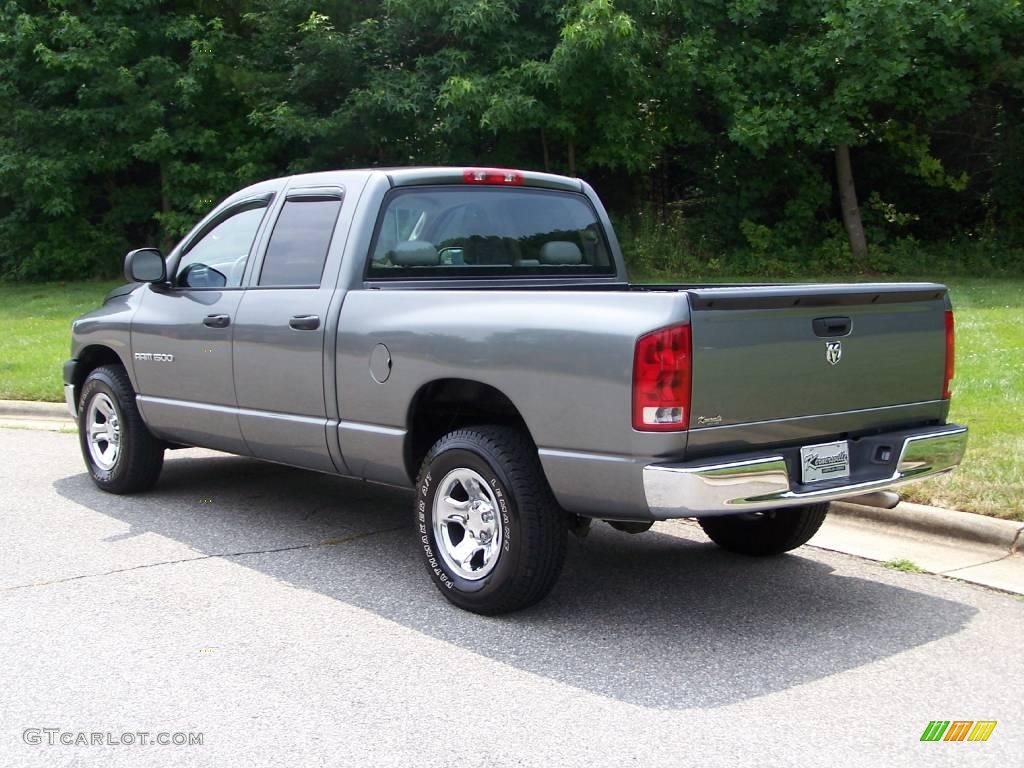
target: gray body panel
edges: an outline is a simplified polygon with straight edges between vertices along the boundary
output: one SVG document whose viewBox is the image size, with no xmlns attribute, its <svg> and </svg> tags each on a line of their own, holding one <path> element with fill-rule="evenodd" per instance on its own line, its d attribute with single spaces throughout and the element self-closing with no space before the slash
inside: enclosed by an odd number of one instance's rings
<svg viewBox="0 0 1024 768">
<path fill-rule="evenodd" d="M 612 513 L 628 503 L 636 510 L 643 506 L 642 485 L 637 496 L 621 485 L 641 482 L 636 468 L 654 457 L 682 456 L 687 433 L 643 433 L 631 429 L 631 380 L 635 339 L 653 328 L 686 320 L 686 303 L 682 295 L 645 295 L 619 291 L 596 295 L 590 292 L 355 290 L 348 293 L 342 311 L 336 362 L 341 416 L 341 449 L 351 470 L 361 477 L 388 482 L 409 482 L 401 461 L 409 405 L 425 384 L 446 379 L 464 379 L 492 386 L 508 397 L 525 420 L 557 497 L 567 508 Z M 370 356 L 377 343 L 387 345 L 394 363 L 390 377 L 381 385 L 370 374 Z"/>
<path fill-rule="evenodd" d="M 108 349 L 115 353 L 126 369 L 133 385 L 138 391 L 138 383 L 132 363 L 131 332 L 132 321 L 140 303 L 142 286 L 137 286 L 128 292 L 118 288 L 109 294 L 101 307 L 87 312 L 75 320 L 72 325 L 71 354 L 72 359 L 80 359 L 86 357 L 93 349 Z"/>
<path fill-rule="evenodd" d="M 808 444 L 833 440 L 852 434 L 894 430 L 907 425 L 924 425 L 945 423 L 950 403 L 944 399 L 885 407 L 816 415 L 756 421 L 745 424 L 691 429 L 689 433 L 686 453 L 689 460 L 730 453 L 744 453 L 754 449 L 781 444 Z"/>
<path fill-rule="evenodd" d="M 403 485 L 413 482 L 405 463 L 412 403 L 427 384 L 454 379 L 486 384 L 502 393 L 522 415 L 557 500 L 569 511 L 612 519 L 651 519 L 644 488 L 644 467 L 945 423 L 949 402 L 941 399 L 946 298 L 943 286 L 768 286 L 752 288 L 630 287 L 614 231 L 594 191 L 581 181 L 540 174 L 526 176 L 528 185 L 584 193 L 596 209 L 617 268 L 614 276 L 588 278 L 364 280 L 376 219 L 387 194 L 396 186 L 461 182 L 460 169 L 406 169 L 385 171 L 339 171 L 274 180 L 243 190 L 222 203 L 183 240 L 183 245 L 227 207 L 262 194 L 271 201 L 245 269 L 242 286 L 234 290 L 185 290 L 145 285 L 123 293 L 76 322 L 72 356 L 78 358 L 90 344 L 111 347 L 128 367 L 144 417 L 155 433 L 173 442 L 200 445 L 318 470 Z M 345 191 L 320 288 L 258 288 L 256 282 L 272 227 L 290 189 L 331 186 Z M 692 429 L 688 432 L 638 432 L 631 427 L 632 361 L 637 338 L 655 329 L 690 321 L 693 335 Z M 830 314 L 852 319 L 840 365 L 826 363 L 824 341 L 812 331 L 812 321 Z M 390 352 L 391 372 L 382 383 L 371 374 L 371 357 L 381 344 Z M 321 317 L 317 330 L 294 330 L 288 319 L 307 314 Z M 207 329 L 201 318 L 215 311 L 231 315 L 229 328 Z M 174 363 L 132 360 L 134 351 L 174 354 Z M 171 275 L 183 248 L 167 256 Z M 698 414 L 714 426 L 696 425 Z"/>
<path fill-rule="evenodd" d="M 747 424 L 759 421 L 837 413 L 941 399 L 945 356 L 945 297 L 900 303 L 867 303 L 845 306 L 789 306 L 782 308 L 739 308 L 695 310 L 692 321 L 694 365 L 691 406 L 692 424 L 708 418 L 721 425 Z M 813 329 L 814 319 L 835 316 L 849 321 L 850 330 L 842 336 L 818 337 Z M 841 358 L 833 365 L 825 357 L 829 342 L 840 343 Z"/>
<path fill-rule="evenodd" d="M 159 436 L 172 441 L 203 446 L 240 454 L 249 454 L 242 436 L 237 415 L 233 410 L 237 405 L 233 380 L 231 351 L 233 327 L 211 328 L 202 323 L 207 314 L 224 314 L 234 317 L 242 297 L 242 290 L 194 290 L 172 291 L 146 286 L 140 290 L 140 306 L 133 319 L 131 337 L 133 354 L 173 355 L 173 361 L 133 360 L 140 409 L 151 430 Z"/>
<path fill-rule="evenodd" d="M 289 319 L 296 315 L 325 316 L 333 291 L 320 289 L 248 290 L 239 310 L 234 339 L 234 380 L 240 414 L 241 430 L 253 456 L 328 471 L 338 470 L 327 449 L 327 421 L 324 386 L 324 326 L 311 330 L 294 330 L 289 325 Z"/>
</svg>

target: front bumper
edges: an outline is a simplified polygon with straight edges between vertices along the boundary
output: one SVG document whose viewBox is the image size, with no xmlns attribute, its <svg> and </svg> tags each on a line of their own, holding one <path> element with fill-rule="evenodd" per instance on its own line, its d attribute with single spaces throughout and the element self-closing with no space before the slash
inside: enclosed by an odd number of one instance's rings
<svg viewBox="0 0 1024 768">
<path fill-rule="evenodd" d="M 734 458 L 727 462 L 647 465 L 643 472 L 645 494 L 652 516 L 658 519 L 725 515 L 843 499 L 892 488 L 950 471 L 960 463 L 966 450 L 967 427 L 952 425 L 864 438 L 869 448 L 888 440 L 899 447 L 892 466 L 876 468 L 866 466 L 854 472 L 852 478 L 820 484 L 804 485 L 790 479 L 799 476 L 792 458 L 793 449 L 773 455 Z M 870 479 L 857 479 L 857 475 L 873 475 Z"/>
<path fill-rule="evenodd" d="M 73 384 L 64 384 L 64 395 L 66 404 L 72 418 L 77 420 L 77 406 L 75 394 L 75 388 Z"/>
<path fill-rule="evenodd" d="M 73 419 L 77 419 L 77 404 L 74 381 L 77 363 L 77 359 L 72 359 L 67 361 L 63 365 L 63 369 L 64 395 L 66 404 Z"/>
</svg>

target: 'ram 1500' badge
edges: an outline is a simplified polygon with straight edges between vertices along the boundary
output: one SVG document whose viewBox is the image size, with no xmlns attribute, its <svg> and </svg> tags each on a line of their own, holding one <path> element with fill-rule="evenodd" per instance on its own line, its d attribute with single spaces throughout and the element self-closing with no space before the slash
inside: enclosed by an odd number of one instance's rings
<svg viewBox="0 0 1024 768">
<path fill-rule="evenodd" d="M 834 365 L 838 364 L 841 360 L 842 352 L 841 341 L 830 341 L 826 343 L 826 359 L 829 364 Z"/>
<path fill-rule="evenodd" d="M 140 361 L 173 362 L 174 360 L 174 355 L 166 353 L 152 353 L 136 352 L 134 355 L 134 359 Z"/>
</svg>

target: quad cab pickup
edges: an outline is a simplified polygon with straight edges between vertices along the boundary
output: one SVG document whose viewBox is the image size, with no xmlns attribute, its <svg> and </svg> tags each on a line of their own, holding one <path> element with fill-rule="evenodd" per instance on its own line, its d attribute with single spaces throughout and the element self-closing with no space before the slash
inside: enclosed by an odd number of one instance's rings
<svg viewBox="0 0 1024 768">
<path fill-rule="evenodd" d="M 615 233 L 593 189 L 579 179 L 500 169 L 422 168 L 329 172 L 271 180 L 246 188 L 221 203 L 165 257 L 151 247 L 133 251 L 124 259 L 127 284 L 73 324 L 72 359 L 63 367 L 67 403 L 78 420 L 84 462 L 98 487 L 117 494 L 145 491 L 157 484 L 166 448 L 200 446 L 343 476 L 414 488 L 414 531 L 428 574 L 448 600 L 473 612 L 498 613 L 528 606 L 549 593 L 562 567 L 568 533 L 596 518 L 633 533 L 665 518 L 696 517 L 714 543 L 748 555 L 774 555 L 802 545 L 817 531 L 832 500 L 855 498 L 892 506 L 894 486 L 950 471 L 962 460 L 967 430 L 947 422 L 953 366 L 953 317 L 945 286 L 930 283 L 817 285 L 630 285 Z"/>
</svg>

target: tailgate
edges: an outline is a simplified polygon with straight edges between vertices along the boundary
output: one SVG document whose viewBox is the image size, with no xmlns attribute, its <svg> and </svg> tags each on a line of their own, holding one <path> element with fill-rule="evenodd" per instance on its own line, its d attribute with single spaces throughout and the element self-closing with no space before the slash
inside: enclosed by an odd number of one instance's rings
<svg viewBox="0 0 1024 768">
<path fill-rule="evenodd" d="M 693 368 L 690 429 L 823 415 L 941 400 L 944 376 L 946 288 L 936 284 L 762 286 L 746 288 L 688 288 L 692 315 Z"/>
</svg>

